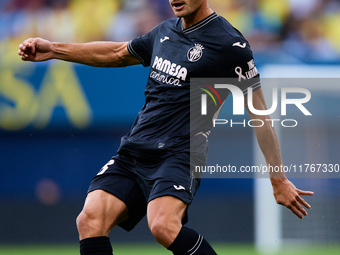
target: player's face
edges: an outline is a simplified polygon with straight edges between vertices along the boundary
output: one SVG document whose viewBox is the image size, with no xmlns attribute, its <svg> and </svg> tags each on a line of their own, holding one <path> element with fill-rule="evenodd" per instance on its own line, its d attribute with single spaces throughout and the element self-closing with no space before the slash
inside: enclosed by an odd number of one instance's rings
<svg viewBox="0 0 340 255">
<path fill-rule="evenodd" d="M 200 9 L 205 8 L 203 7 L 207 6 L 207 0 L 169 0 L 171 6 L 176 16 L 184 18 L 189 16 L 200 11 Z"/>
</svg>

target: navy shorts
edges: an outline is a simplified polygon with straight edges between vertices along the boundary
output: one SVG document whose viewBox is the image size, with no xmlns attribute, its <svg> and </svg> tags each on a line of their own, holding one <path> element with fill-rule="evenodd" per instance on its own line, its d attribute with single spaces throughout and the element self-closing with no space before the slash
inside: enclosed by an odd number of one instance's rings
<svg viewBox="0 0 340 255">
<path fill-rule="evenodd" d="M 193 169 L 193 160 L 190 160 L 190 153 L 186 152 L 171 154 L 165 157 L 157 157 L 145 159 L 119 154 L 111 159 L 99 172 L 93 179 L 87 192 L 99 189 L 106 191 L 114 195 L 124 202 L 128 208 L 129 218 L 125 221 L 118 225 L 128 231 L 132 230 L 139 221 L 146 215 L 147 203 L 158 197 L 167 196 L 172 196 L 179 199 L 188 205 L 191 203 L 200 183 L 200 179 L 193 176 L 191 169 Z M 187 222 L 188 218 L 186 213 L 182 221 L 183 225 Z"/>
</svg>

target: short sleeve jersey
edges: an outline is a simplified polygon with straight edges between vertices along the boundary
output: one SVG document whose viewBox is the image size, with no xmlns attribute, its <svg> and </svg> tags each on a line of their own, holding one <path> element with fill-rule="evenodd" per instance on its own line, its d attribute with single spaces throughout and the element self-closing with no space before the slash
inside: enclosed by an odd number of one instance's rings
<svg viewBox="0 0 340 255">
<path fill-rule="evenodd" d="M 180 145 L 184 141 L 190 139 L 190 78 L 197 77 L 218 77 L 239 78 L 241 82 L 237 85 L 244 92 L 251 86 L 255 89 L 261 87 L 258 80 L 259 76 L 255 65 L 252 52 L 248 43 L 241 33 L 222 17 L 214 13 L 198 23 L 184 30 L 181 19 L 172 18 L 161 23 L 148 33 L 129 42 L 128 47 L 129 52 L 145 66 L 150 66 L 149 76 L 145 90 L 145 103 L 138 115 L 129 133 L 123 137 L 119 151 L 150 151 L 154 154 L 158 150 L 168 150 Z M 212 126 L 210 122 L 210 126 L 198 127 L 197 132 L 202 131 L 207 133 Z"/>
</svg>

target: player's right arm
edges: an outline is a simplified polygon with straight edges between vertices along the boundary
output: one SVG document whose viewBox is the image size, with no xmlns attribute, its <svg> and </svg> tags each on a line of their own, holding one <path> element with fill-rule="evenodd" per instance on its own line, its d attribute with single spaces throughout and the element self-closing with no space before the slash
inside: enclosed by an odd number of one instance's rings
<svg viewBox="0 0 340 255">
<path fill-rule="evenodd" d="M 270 171 L 269 173 L 271 182 L 273 189 L 273 194 L 277 203 L 285 206 L 293 212 L 297 216 L 302 219 L 305 216 L 307 216 L 307 211 L 302 207 L 309 209 L 312 207 L 301 197 L 307 195 L 313 195 L 313 191 L 308 191 L 297 189 L 294 184 L 287 179 L 284 171 Z M 269 123 L 270 117 L 267 115 L 258 115 L 251 112 L 248 106 L 247 99 L 245 99 L 245 107 L 251 120 L 260 119 L 264 125 L 260 127 L 255 127 L 254 129 L 257 140 L 260 147 L 266 160 L 267 164 L 275 167 L 279 167 L 278 170 L 283 165 L 280 148 L 277 136 L 273 125 Z M 254 108 L 258 110 L 267 110 L 266 104 L 264 98 L 261 88 L 252 93 L 253 103 Z"/>
<path fill-rule="evenodd" d="M 121 67 L 140 64 L 139 60 L 138 60 L 130 54 L 127 48 L 128 42 L 101 42 L 79 43 L 66 43 L 52 42 L 39 38 L 29 38 L 19 45 L 19 49 L 18 53 L 23 61 L 32 61 L 36 62 L 49 60 L 52 59 L 56 59 L 73 62 L 98 67 Z"/>
</svg>

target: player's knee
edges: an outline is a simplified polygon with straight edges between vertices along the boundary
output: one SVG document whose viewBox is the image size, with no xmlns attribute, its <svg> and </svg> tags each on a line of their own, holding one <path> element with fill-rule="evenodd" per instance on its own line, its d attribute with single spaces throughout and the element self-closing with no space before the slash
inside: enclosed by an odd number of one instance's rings
<svg viewBox="0 0 340 255">
<path fill-rule="evenodd" d="M 157 219 L 159 220 L 154 220 L 151 222 L 149 222 L 149 228 L 151 232 L 154 236 L 157 241 L 164 246 L 167 247 L 173 242 L 175 236 L 173 235 L 176 231 L 176 227 L 168 221 L 164 219 Z"/>
<path fill-rule="evenodd" d="M 78 216 L 76 219 L 76 224 L 79 232 L 82 232 L 83 229 L 85 229 L 85 227 L 88 223 L 88 216 L 82 211 Z"/>
<path fill-rule="evenodd" d="M 92 234 L 100 229 L 100 225 L 94 214 L 90 212 L 86 211 L 83 210 L 78 216 L 76 220 L 76 223 L 78 231 L 81 236 L 87 235 L 91 235 Z"/>
<path fill-rule="evenodd" d="M 151 232 L 154 236 L 158 242 L 162 243 L 162 241 L 166 239 L 167 231 L 168 227 L 166 223 L 158 220 L 159 221 L 155 221 L 150 224 L 149 223 L 149 227 Z"/>
</svg>

